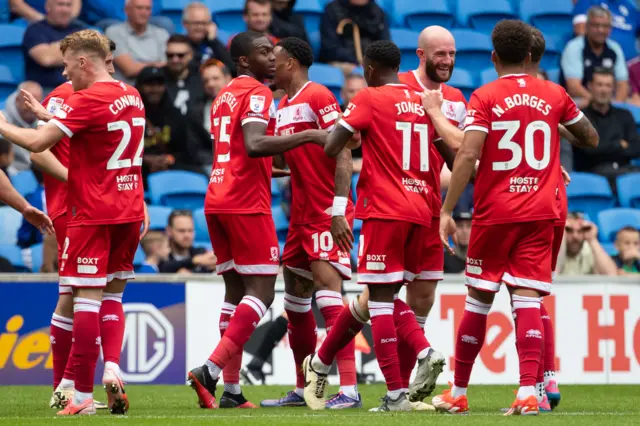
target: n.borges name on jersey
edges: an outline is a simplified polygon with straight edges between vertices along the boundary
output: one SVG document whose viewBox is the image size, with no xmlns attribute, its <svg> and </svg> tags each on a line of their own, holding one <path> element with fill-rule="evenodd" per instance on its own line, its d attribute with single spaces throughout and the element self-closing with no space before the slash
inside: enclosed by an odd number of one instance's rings
<svg viewBox="0 0 640 426">
<path fill-rule="evenodd" d="M 514 95 L 505 97 L 502 102 L 503 102 L 504 108 L 498 104 L 493 107 L 492 111 L 497 117 L 501 117 L 505 112 L 515 107 L 522 106 L 527 106 L 536 109 L 546 116 L 548 116 L 552 108 L 552 106 L 545 100 L 536 96 L 531 96 L 528 94 L 514 94 Z"/>
</svg>

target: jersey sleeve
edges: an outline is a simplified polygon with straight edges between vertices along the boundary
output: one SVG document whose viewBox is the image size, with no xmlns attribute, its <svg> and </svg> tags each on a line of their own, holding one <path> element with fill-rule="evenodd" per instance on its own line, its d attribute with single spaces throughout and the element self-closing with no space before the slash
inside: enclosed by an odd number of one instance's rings
<svg viewBox="0 0 640 426">
<path fill-rule="evenodd" d="M 245 110 L 241 112 L 241 125 L 252 122 L 259 122 L 268 125 L 270 119 L 274 113 L 272 110 L 272 105 L 274 106 L 272 92 L 265 86 L 258 86 L 249 93 L 249 98 L 245 106 L 244 105 Z"/>
<path fill-rule="evenodd" d="M 366 88 L 359 91 L 347 107 L 339 123 L 344 127 L 353 133 L 368 128 L 372 118 L 371 95 L 369 90 Z"/>
<path fill-rule="evenodd" d="M 465 132 L 474 130 L 488 133 L 490 122 L 490 110 L 486 106 L 486 101 L 480 98 L 483 96 L 476 91 L 473 93 L 467 106 L 467 110 L 466 117 L 464 121 L 464 130 Z"/>
<path fill-rule="evenodd" d="M 47 111 L 51 114 L 55 116 L 56 113 L 60 108 L 64 102 L 64 101 L 69 95 L 66 90 L 63 90 L 63 85 L 56 87 L 43 101 L 42 104 Z M 44 125 L 47 123 L 42 120 L 38 120 L 37 126 L 39 127 Z"/>
<path fill-rule="evenodd" d="M 317 124 L 322 129 L 331 130 L 334 126 L 340 114 L 340 108 L 337 100 L 333 94 L 327 89 L 316 92 L 312 102 L 313 111 L 317 116 Z"/>
<path fill-rule="evenodd" d="M 574 124 L 580 120 L 584 115 L 582 111 L 578 107 L 573 100 L 563 88 L 560 87 L 563 98 L 563 106 L 562 110 L 561 123 L 565 126 Z"/>
<path fill-rule="evenodd" d="M 92 121 L 92 99 L 80 91 L 71 95 L 56 111 L 53 119 L 49 121 L 62 130 L 70 139 L 75 134 L 89 127 Z"/>
</svg>

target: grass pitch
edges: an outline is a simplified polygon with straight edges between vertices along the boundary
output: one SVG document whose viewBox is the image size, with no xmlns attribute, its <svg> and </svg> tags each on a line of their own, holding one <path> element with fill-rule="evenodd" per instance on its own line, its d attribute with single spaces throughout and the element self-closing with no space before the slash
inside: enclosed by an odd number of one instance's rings
<svg viewBox="0 0 640 426">
<path fill-rule="evenodd" d="M 360 388 L 366 409 L 312 412 L 306 408 L 279 408 L 248 410 L 201 410 L 197 405 L 195 393 L 188 386 L 127 386 L 131 407 L 128 416 L 113 416 L 102 410 L 94 417 L 56 418 L 55 411 L 47 408 L 52 388 L 43 386 L 0 386 L 0 425 L 84 424 L 93 425 L 134 424 L 139 425 L 198 425 L 213 422 L 226 425 L 261 425 L 268 426 L 291 425 L 328 425 L 405 426 L 409 424 L 437 424 L 449 425 L 461 424 L 490 425 L 522 422 L 526 424 L 563 425 L 640 425 L 640 386 L 561 386 L 562 400 L 556 411 L 533 418 L 501 417 L 500 408 L 509 406 L 514 398 L 513 391 L 516 386 L 471 386 L 469 393 L 470 403 L 472 412 L 470 416 L 454 416 L 428 412 L 396 413 L 368 413 L 367 409 L 378 405 L 378 398 L 384 394 L 384 385 L 365 385 Z M 274 398 L 284 395 L 290 388 L 281 386 L 244 386 L 244 395 L 258 405 L 261 399 Z M 106 400 L 103 390 L 96 387 L 96 399 Z M 442 391 L 440 385 L 435 391 Z"/>
</svg>

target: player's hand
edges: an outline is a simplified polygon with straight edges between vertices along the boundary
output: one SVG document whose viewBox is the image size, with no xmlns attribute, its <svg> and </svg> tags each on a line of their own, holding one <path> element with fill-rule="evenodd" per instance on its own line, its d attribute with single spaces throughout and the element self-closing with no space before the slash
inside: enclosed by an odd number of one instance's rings
<svg viewBox="0 0 640 426">
<path fill-rule="evenodd" d="M 2 112 L 0 112 L 0 123 L 7 123 L 7 119 L 6 118 Z"/>
<path fill-rule="evenodd" d="M 435 90 L 425 90 L 421 95 L 422 99 L 422 103 L 424 108 L 427 113 L 431 110 L 435 109 L 440 111 L 443 101 L 443 96 L 441 91 Z"/>
<path fill-rule="evenodd" d="M 55 231 L 51 220 L 45 213 L 38 209 L 30 205 L 22 212 L 23 217 L 30 223 L 40 230 L 40 232 L 48 234 L 53 234 Z"/>
<path fill-rule="evenodd" d="M 565 186 L 567 186 L 570 184 L 571 180 L 571 178 L 569 174 L 563 166 L 561 166 L 561 170 L 562 176 Z"/>
<path fill-rule="evenodd" d="M 361 138 L 361 134 L 358 130 L 358 132 L 354 133 L 350 139 L 345 146 L 345 148 L 352 150 L 357 149 L 361 146 L 361 142 L 362 142 Z"/>
<path fill-rule="evenodd" d="M 29 92 L 23 89 L 22 88 L 21 93 L 26 106 L 29 110 L 35 115 L 37 119 L 44 121 L 48 121 L 54 117 L 50 114 L 42 104 L 36 100 L 36 98 Z"/>
<path fill-rule="evenodd" d="M 318 129 L 314 129 L 310 130 L 305 131 L 308 137 L 310 142 L 323 147 L 326 145 L 327 135 L 328 137 L 328 132 L 324 130 Z"/>
<path fill-rule="evenodd" d="M 331 230 L 331 234 L 334 242 L 339 248 L 342 251 L 349 253 L 353 247 L 354 241 L 354 236 L 347 220 L 345 216 L 333 216 L 332 219 Z"/>
<path fill-rule="evenodd" d="M 142 240 L 146 235 L 149 229 L 150 223 L 150 219 L 146 202 L 144 204 L 144 214 L 143 227 L 140 234 L 140 240 Z"/>
<path fill-rule="evenodd" d="M 209 269 L 215 269 L 217 258 L 212 250 L 207 252 L 199 255 L 194 256 L 192 260 L 192 264 L 205 267 Z"/>
<path fill-rule="evenodd" d="M 598 228 L 594 223 L 586 220 L 583 222 L 582 229 L 586 241 L 590 241 L 597 240 L 598 234 Z"/>
<path fill-rule="evenodd" d="M 456 232 L 457 227 L 454 220 L 450 212 L 441 211 L 440 216 L 440 227 L 439 232 L 442 244 L 447 250 L 451 255 L 455 254 L 453 249 L 449 243 L 449 236 L 452 236 L 453 240 L 456 245 L 458 244 Z"/>
<path fill-rule="evenodd" d="M 208 27 L 207 34 L 208 40 L 215 40 L 217 36 L 217 29 L 218 31 L 217 25 L 213 22 L 211 22 Z"/>
</svg>

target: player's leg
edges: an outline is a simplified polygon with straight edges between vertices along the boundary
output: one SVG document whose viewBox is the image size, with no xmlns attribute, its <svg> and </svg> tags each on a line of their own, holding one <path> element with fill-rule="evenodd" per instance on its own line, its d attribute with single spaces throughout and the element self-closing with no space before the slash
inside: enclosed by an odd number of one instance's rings
<svg viewBox="0 0 640 426">
<path fill-rule="evenodd" d="M 545 392 L 550 404 L 550 408 L 553 409 L 559 404 L 561 397 L 557 383 L 555 373 L 556 369 L 555 362 L 555 332 L 551 317 L 543 303 L 541 306 L 541 312 L 544 329 L 544 382 Z M 552 249 L 552 269 L 555 278 L 555 272 L 557 264 L 557 259 L 561 248 L 564 232 L 564 223 L 556 223 L 554 227 L 554 235 Z"/>
</svg>

